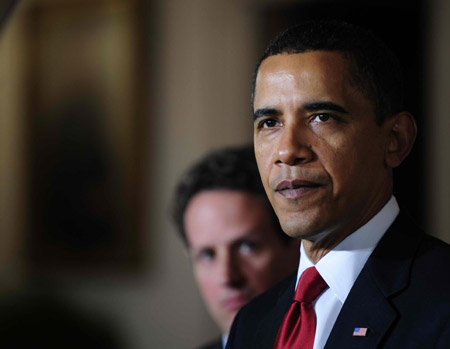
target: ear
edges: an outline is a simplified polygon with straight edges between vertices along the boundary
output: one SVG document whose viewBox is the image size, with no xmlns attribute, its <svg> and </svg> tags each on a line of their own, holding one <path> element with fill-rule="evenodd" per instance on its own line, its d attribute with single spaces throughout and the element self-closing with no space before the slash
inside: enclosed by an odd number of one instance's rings
<svg viewBox="0 0 450 349">
<path fill-rule="evenodd" d="M 388 167 L 393 168 L 398 167 L 409 154 L 416 138 L 417 132 L 417 126 L 413 116 L 409 112 L 403 111 L 390 117 L 385 121 L 384 126 L 386 127 L 388 134 L 385 156 L 385 162 Z"/>
</svg>

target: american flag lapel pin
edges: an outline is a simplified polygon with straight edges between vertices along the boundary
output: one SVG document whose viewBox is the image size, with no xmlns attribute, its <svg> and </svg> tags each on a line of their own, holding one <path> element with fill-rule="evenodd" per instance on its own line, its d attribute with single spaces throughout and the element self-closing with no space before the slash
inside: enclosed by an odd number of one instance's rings
<svg viewBox="0 0 450 349">
<path fill-rule="evenodd" d="M 363 337 L 367 335 L 368 329 L 369 328 L 362 327 L 358 327 L 356 328 L 355 328 L 353 332 L 353 336 Z"/>
</svg>

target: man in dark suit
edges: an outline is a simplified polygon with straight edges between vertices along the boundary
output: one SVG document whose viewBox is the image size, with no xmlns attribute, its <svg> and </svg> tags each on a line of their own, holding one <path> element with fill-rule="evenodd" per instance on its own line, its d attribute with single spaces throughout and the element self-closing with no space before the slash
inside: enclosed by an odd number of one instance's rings
<svg viewBox="0 0 450 349">
<path fill-rule="evenodd" d="M 232 327 L 226 348 L 450 348 L 450 249 L 448 245 L 423 233 L 399 207 L 393 195 L 393 169 L 401 164 L 410 152 L 416 136 L 416 124 L 411 114 L 402 109 L 402 80 L 397 60 L 386 46 L 365 29 L 345 23 L 330 21 L 317 21 L 300 24 L 285 31 L 267 48 L 257 67 L 253 83 L 254 143 L 258 166 L 265 190 L 286 234 L 302 240 L 298 272 L 251 302 L 239 312 Z"/>
<path fill-rule="evenodd" d="M 287 276 L 297 268 L 299 257 L 299 240 L 289 238 L 281 229 L 276 216 L 265 194 L 259 175 L 252 144 L 213 151 L 201 159 L 185 173 L 175 191 L 173 206 L 173 219 L 186 246 L 193 267 L 194 275 L 208 310 L 221 331 L 223 337 L 201 348 L 206 349 L 222 349 L 227 337 L 233 319 L 239 309 L 254 297 Z"/>
</svg>

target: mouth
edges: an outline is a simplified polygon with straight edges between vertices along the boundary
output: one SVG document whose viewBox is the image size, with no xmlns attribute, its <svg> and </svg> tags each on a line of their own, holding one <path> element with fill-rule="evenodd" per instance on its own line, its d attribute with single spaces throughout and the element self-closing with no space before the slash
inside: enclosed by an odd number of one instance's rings
<svg viewBox="0 0 450 349">
<path fill-rule="evenodd" d="M 297 179 L 295 180 L 285 180 L 279 183 L 275 188 L 275 192 L 288 199 L 298 199 L 318 188 L 322 186 L 321 184 L 314 182 L 306 180 L 301 180 Z"/>
<path fill-rule="evenodd" d="M 238 296 L 230 297 L 222 301 L 221 304 L 223 308 L 230 311 L 234 311 L 239 310 L 239 309 L 250 301 L 250 298 L 242 295 Z"/>
</svg>

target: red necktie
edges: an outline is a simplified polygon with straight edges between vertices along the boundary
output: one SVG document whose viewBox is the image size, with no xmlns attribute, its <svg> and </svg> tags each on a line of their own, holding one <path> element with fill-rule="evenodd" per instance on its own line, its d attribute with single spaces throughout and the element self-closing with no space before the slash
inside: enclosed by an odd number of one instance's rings
<svg viewBox="0 0 450 349">
<path fill-rule="evenodd" d="M 329 287 L 317 271 L 315 267 L 310 267 L 304 271 L 299 281 L 293 301 L 288 312 L 284 318 L 280 328 L 274 345 L 274 349 L 313 349 L 316 326 L 316 318 L 312 303 L 322 291 Z"/>
</svg>

